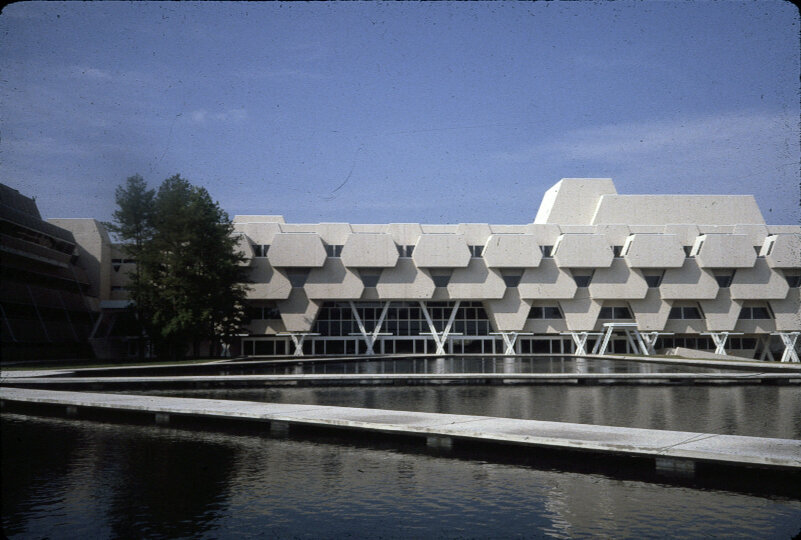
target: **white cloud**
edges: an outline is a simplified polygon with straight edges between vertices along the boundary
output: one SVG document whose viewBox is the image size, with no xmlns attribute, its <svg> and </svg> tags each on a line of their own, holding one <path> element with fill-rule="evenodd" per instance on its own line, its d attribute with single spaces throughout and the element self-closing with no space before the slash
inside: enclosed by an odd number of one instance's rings
<svg viewBox="0 0 801 540">
<path fill-rule="evenodd" d="M 197 123 L 202 123 L 206 121 L 207 111 L 203 109 L 191 111 L 190 116 L 191 120 Z"/>
<path fill-rule="evenodd" d="M 73 66 L 72 71 L 73 76 L 84 77 L 89 79 L 109 81 L 114 78 L 110 72 L 105 70 L 86 66 Z"/>
<path fill-rule="evenodd" d="M 205 109 L 199 109 L 191 112 L 189 116 L 192 121 L 196 123 L 204 123 L 208 120 L 219 122 L 241 122 L 247 119 L 247 111 L 243 108 L 238 108 L 214 112 L 210 112 Z"/>
<path fill-rule="evenodd" d="M 722 115 L 701 117 L 690 119 L 673 119 L 636 123 L 611 124 L 574 130 L 562 134 L 548 141 L 495 154 L 497 159 L 510 162 L 522 162 L 537 161 L 547 157 L 552 160 L 564 159 L 613 165 L 627 164 L 672 156 L 683 161 L 705 159 L 740 159 L 747 154 L 764 153 L 767 148 L 790 145 L 788 158 L 798 157 L 798 122 L 791 122 L 788 115 L 778 114 L 734 113 Z"/>
</svg>

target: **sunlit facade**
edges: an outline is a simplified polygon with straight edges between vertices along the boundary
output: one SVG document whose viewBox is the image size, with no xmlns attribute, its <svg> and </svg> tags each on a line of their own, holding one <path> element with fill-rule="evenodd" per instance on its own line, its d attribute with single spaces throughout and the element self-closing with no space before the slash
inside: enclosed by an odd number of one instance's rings
<svg viewBox="0 0 801 540">
<path fill-rule="evenodd" d="M 801 226 L 767 225 L 752 195 L 620 195 L 610 179 L 563 179 L 547 191 L 532 223 L 509 225 L 475 223 L 432 225 L 413 223 L 369 224 L 328 223 L 293 224 L 276 215 L 235 216 L 234 225 L 252 280 L 248 294 L 249 324 L 233 350 L 250 355 L 399 353 L 454 354 L 467 353 L 502 354 L 600 352 L 652 353 L 679 346 L 779 361 L 801 329 Z M 60 220 L 59 226 L 76 228 L 91 221 L 96 239 L 76 234 L 77 241 L 91 244 L 101 276 L 101 299 L 125 302 L 127 271 L 133 266 L 94 220 Z M 600 344 L 613 324 L 608 342 Z M 636 329 L 637 340 L 625 337 Z"/>
</svg>

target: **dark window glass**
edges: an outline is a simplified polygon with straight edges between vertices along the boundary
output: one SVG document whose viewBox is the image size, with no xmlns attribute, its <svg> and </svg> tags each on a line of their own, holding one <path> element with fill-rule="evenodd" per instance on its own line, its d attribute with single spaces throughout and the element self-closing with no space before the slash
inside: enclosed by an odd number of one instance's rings
<svg viewBox="0 0 801 540">
<path fill-rule="evenodd" d="M 680 307 L 672 307 L 670 310 L 668 318 L 671 319 L 681 319 L 683 318 L 682 313 L 682 308 Z"/>
<path fill-rule="evenodd" d="M 613 252 L 613 257 L 618 258 L 622 257 L 622 252 L 623 246 L 617 245 L 613 246 L 612 245 Z"/>
<path fill-rule="evenodd" d="M 602 307 L 600 310 L 599 314 L 599 318 L 602 319 L 614 319 L 613 310 L 611 307 Z"/>
<path fill-rule="evenodd" d="M 660 286 L 662 279 L 663 275 L 645 275 L 645 280 L 649 288 L 656 288 Z"/>
<path fill-rule="evenodd" d="M 702 317 L 699 309 L 695 307 L 683 307 L 683 319 L 702 319 Z"/>
<path fill-rule="evenodd" d="M 521 279 L 522 275 L 502 275 L 503 279 L 507 287 L 517 287 Z"/>
<path fill-rule="evenodd" d="M 540 246 L 541 251 L 542 253 L 542 257 L 547 258 L 551 258 L 552 256 L 553 245 L 546 245 L 544 246 Z"/>
<path fill-rule="evenodd" d="M 730 287 L 733 278 L 734 272 L 728 273 L 715 274 L 715 278 L 720 288 L 726 288 Z"/>
<path fill-rule="evenodd" d="M 325 245 L 326 251 L 328 257 L 337 258 L 341 257 L 342 245 Z"/>
<path fill-rule="evenodd" d="M 591 281 L 592 275 L 573 275 L 577 287 L 588 287 Z"/>
<path fill-rule="evenodd" d="M 543 308 L 539 306 L 533 306 L 530 311 L 528 317 L 530 319 L 543 319 L 544 315 Z"/>
<path fill-rule="evenodd" d="M 765 307 L 752 307 L 752 319 L 770 319 L 772 318 L 769 310 Z"/>
<path fill-rule="evenodd" d="M 685 256 L 688 258 L 692 257 L 691 256 L 692 246 L 683 246 L 683 248 L 685 252 Z"/>
<path fill-rule="evenodd" d="M 632 317 L 630 311 L 627 307 L 614 307 L 613 310 L 614 319 L 631 319 Z"/>
<path fill-rule="evenodd" d="M 756 339 L 754 338 L 743 338 L 742 341 L 742 348 L 745 349 L 755 349 L 756 347 Z"/>
<path fill-rule="evenodd" d="M 797 288 L 801 287 L 801 274 L 797 275 L 787 275 L 785 276 L 788 284 L 790 287 Z"/>
<path fill-rule="evenodd" d="M 432 275 L 432 279 L 436 287 L 445 287 L 447 286 L 451 276 L 449 275 Z"/>
<path fill-rule="evenodd" d="M 469 248 L 471 253 L 471 257 L 476 258 L 481 258 L 482 256 L 483 250 L 483 246 L 479 245 L 470 245 Z"/>
<path fill-rule="evenodd" d="M 547 306 L 543 308 L 544 313 L 543 318 L 548 319 L 563 319 L 561 312 L 559 308 L 554 306 Z"/>
</svg>

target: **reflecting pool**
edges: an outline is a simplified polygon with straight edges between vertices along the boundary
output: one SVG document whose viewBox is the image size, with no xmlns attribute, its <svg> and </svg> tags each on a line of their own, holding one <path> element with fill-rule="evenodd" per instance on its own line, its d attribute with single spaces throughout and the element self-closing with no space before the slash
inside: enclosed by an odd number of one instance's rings
<svg viewBox="0 0 801 540">
<path fill-rule="evenodd" d="M 191 431 L 151 426 L 125 426 L 4 414 L 2 418 L 2 529 L 10 538 L 237 538 L 258 536 L 287 538 L 532 537 L 572 538 L 579 537 L 637 538 L 648 537 L 790 538 L 801 532 L 801 504 L 799 500 L 636 481 L 439 456 L 401 450 Z"/>
<path fill-rule="evenodd" d="M 139 392 L 148 394 L 220 399 L 358 407 L 531 419 L 563 422 L 751 436 L 801 439 L 801 388 L 797 386 L 649 386 L 580 386 L 564 385 L 488 386 L 479 386 L 329 387 L 285 387 L 234 389 L 166 390 Z"/>
</svg>

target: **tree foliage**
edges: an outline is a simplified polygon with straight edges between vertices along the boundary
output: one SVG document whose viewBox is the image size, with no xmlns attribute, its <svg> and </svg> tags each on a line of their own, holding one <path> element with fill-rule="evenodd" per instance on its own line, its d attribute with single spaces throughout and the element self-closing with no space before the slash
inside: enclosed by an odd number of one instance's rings
<svg viewBox="0 0 801 540">
<path fill-rule="evenodd" d="M 229 217 L 211 197 L 205 188 L 194 186 L 178 174 L 165 180 L 156 192 L 148 189 L 140 176 L 131 177 L 116 192 L 117 210 L 110 228 L 123 243 L 128 254 L 137 261 L 136 271 L 131 275 L 130 293 L 139 317 L 159 356 L 174 358 L 182 357 L 191 346 L 196 357 L 202 342 L 210 343 L 214 349 L 221 343 L 226 343 L 241 328 L 246 285 L 246 271 L 242 264 L 243 256 L 236 248 L 237 243 Z"/>
</svg>

